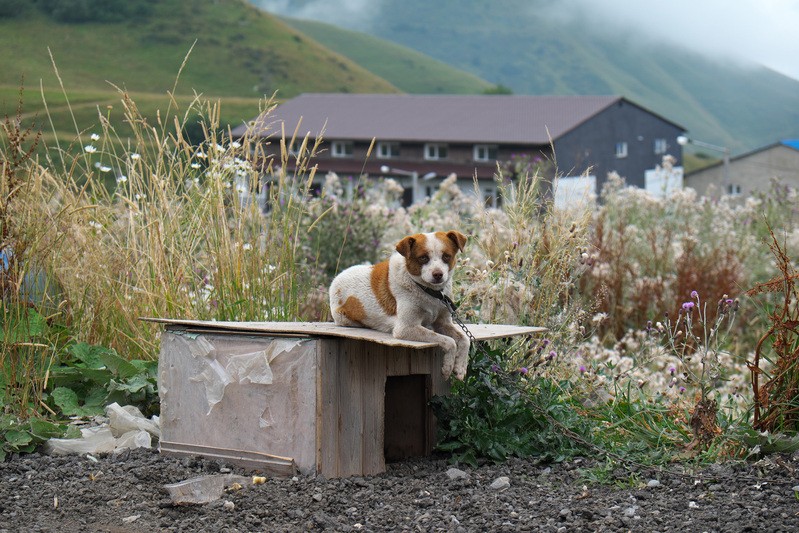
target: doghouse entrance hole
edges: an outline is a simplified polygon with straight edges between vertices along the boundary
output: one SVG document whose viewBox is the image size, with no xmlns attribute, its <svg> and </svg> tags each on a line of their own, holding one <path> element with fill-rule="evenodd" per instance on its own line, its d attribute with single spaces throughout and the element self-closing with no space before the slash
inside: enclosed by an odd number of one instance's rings
<svg viewBox="0 0 799 533">
<path fill-rule="evenodd" d="M 384 441 L 384 454 L 386 462 L 394 462 L 413 457 L 425 456 L 430 450 L 427 450 L 428 434 L 430 426 L 428 402 L 430 393 L 430 376 L 425 374 L 416 374 L 403 376 L 390 376 L 386 378 L 385 394 Z"/>
</svg>

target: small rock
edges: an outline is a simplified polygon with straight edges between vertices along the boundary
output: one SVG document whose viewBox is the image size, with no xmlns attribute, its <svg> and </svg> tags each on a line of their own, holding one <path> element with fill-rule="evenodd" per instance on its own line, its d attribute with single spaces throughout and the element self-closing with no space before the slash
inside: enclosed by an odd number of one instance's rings
<svg viewBox="0 0 799 533">
<path fill-rule="evenodd" d="M 323 498 L 322 494 L 318 493 L 315 493 L 312 497 L 314 501 L 321 502 Z"/>
<path fill-rule="evenodd" d="M 698 509 L 699 507 L 699 505 L 694 501 L 689 501 L 688 507 L 692 509 Z"/>
<path fill-rule="evenodd" d="M 660 484 L 659 480 L 655 479 L 654 479 L 647 481 L 647 487 L 650 488 L 656 488 L 660 486 Z"/>
<path fill-rule="evenodd" d="M 507 476 L 503 476 L 496 479 L 490 486 L 491 489 L 498 490 L 504 490 L 510 487 L 510 481 Z"/>
<path fill-rule="evenodd" d="M 565 508 L 560 510 L 559 515 L 562 517 L 568 517 L 570 514 L 571 516 L 571 510 L 567 508 Z"/>
<path fill-rule="evenodd" d="M 447 470 L 446 473 L 447 477 L 451 480 L 460 479 L 465 479 L 469 475 L 464 471 L 453 467 Z"/>
<path fill-rule="evenodd" d="M 236 508 L 234 502 L 230 501 L 224 501 L 223 505 L 223 509 L 227 511 L 232 511 Z"/>
<path fill-rule="evenodd" d="M 141 515 L 133 515 L 122 518 L 122 522 L 125 523 L 131 523 L 135 521 L 140 518 Z"/>
<path fill-rule="evenodd" d="M 634 517 L 636 514 L 638 506 L 632 506 L 627 508 L 624 511 L 624 516 L 630 517 Z"/>
</svg>

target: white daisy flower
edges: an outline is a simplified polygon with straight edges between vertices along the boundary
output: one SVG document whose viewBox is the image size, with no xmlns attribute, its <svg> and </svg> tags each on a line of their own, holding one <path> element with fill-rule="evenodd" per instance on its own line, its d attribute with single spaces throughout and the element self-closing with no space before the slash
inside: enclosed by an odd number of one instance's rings
<svg viewBox="0 0 799 533">
<path fill-rule="evenodd" d="M 127 176 L 123 175 L 121 175 L 117 177 L 117 183 L 126 183 L 127 181 Z"/>
<path fill-rule="evenodd" d="M 134 153 L 136 152 L 130 154 L 130 159 L 134 161 L 140 160 L 141 156 L 139 153 Z"/>
<path fill-rule="evenodd" d="M 96 148 L 96 147 L 90 144 L 84 147 L 84 151 L 88 153 L 95 153 L 97 149 Z"/>
<path fill-rule="evenodd" d="M 92 141 L 97 141 L 101 138 L 100 137 L 98 134 L 94 133 L 92 133 L 90 137 Z"/>
</svg>

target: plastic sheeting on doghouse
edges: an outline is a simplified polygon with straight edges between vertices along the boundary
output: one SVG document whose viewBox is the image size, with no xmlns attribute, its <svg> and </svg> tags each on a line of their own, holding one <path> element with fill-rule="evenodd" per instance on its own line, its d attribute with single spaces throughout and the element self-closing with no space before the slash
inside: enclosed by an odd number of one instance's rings
<svg viewBox="0 0 799 533">
<path fill-rule="evenodd" d="M 315 465 L 316 369 L 316 345 L 306 339 L 266 339 L 226 335 L 201 335 L 177 331 L 168 331 L 163 335 L 159 375 L 161 406 L 162 447 L 196 443 L 230 453 L 250 450 L 253 442 L 270 455 L 293 458 L 297 465 Z"/>
</svg>

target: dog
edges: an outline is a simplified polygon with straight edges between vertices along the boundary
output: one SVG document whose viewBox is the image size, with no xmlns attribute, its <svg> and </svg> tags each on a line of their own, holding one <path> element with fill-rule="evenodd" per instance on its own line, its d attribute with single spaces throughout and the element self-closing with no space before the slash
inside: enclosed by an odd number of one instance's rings
<svg viewBox="0 0 799 533">
<path fill-rule="evenodd" d="M 335 277 L 329 288 L 330 307 L 335 324 L 346 326 L 366 327 L 389 333 L 399 339 L 435 343 L 443 349 L 444 356 L 442 375 L 447 380 L 453 372 L 457 379 L 463 380 L 467 370 L 470 346 L 470 339 L 453 321 L 444 297 L 451 298 L 452 276 L 457 254 L 464 249 L 467 237 L 457 231 L 413 234 L 405 237 L 396 244 L 396 251 L 385 261 L 372 265 L 358 265 L 348 268 Z"/>
</svg>

